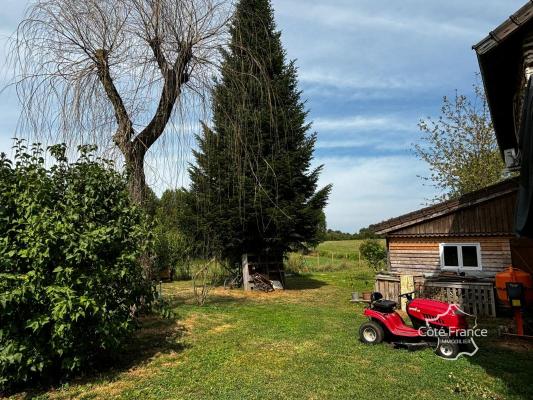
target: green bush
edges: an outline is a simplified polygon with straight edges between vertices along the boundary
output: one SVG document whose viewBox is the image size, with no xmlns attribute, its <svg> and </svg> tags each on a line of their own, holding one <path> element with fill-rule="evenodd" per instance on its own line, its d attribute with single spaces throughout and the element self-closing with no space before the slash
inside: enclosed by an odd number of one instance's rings
<svg viewBox="0 0 533 400">
<path fill-rule="evenodd" d="M 172 278 L 180 280 L 187 280 L 192 278 L 191 271 L 190 248 L 189 242 L 185 236 L 176 230 L 168 230 L 164 225 L 159 225 L 154 229 L 155 235 L 154 251 L 155 255 L 155 267 L 157 271 L 161 272 L 169 268 L 172 272 Z"/>
<path fill-rule="evenodd" d="M 0 391 L 38 379 L 56 379 L 71 375 L 89 366 L 102 354 L 118 348 L 135 328 L 135 311 L 142 304 L 149 305 L 153 298 L 153 288 L 143 276 L 143 269 L 139 262 L 140 256 L 145 253 L 148 235 L 144 215 L 129 199 L 125 178 L 114 170 L 110 163 L 93 157 L 95 147 L 81 146 L 79 160 L 70 164 L 65 155 L 65 145 L 52 146 L 48 150 L 55 160 L 53 167 L 47 167 L 44 160 L 45 154 L 40 145 L 34 145 L 29 151 L 20 140 L 15 146 L 15 164 L 0 154 Z"/>
<path fill-rule="evenodd" d="M 285 271 L 291 273 L 299 273 L 303 272 L 308 271 L 308 268 L 305 261 L 305 257 L 299 253 L 289 253 L 288 257 L 285 263 Z"/>
<path fill-rule="evenodd" d="M 387 252 L 385 248 L 378 240 L 373 239 L 369 239 L 362 242 L 359 249 L 361 254 L 362 258 L 367 261 L 370 267 L 377 271 L 381 270 L 386 266 L 387 258 Z"/>
<path fill-rule="evenodd" d="M 175 190 L 166 190 L 162 195 L 155 210 L 155 217 L 157 224 L 155 231 L 155 245 L 154 250 L 156 270 L 160 272 L 170 269 L 174 278 L 184 280 L 192 278 L 191 265 L 191 261 L 195 254 L 193 242 L 180 228 L 188 221 L 187 216 L 188 209 L 185 200 L 188 193 L 182 189 Z"/>
</svg>

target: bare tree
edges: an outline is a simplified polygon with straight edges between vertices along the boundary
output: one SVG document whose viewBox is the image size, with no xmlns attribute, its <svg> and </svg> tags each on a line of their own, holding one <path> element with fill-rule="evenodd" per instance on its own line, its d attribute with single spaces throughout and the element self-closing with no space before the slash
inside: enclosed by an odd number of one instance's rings
<svg viewBox="0 0 533 400">
<path fill-rule="evenodd" d="M 11 56 L 17 72 L 14 83 L 23 106 L 20 130 L 26 135 L 57 137 L 58 132 L 63 141 L 80 143 L 91 141 L 101 145 L 118 149 L 123 156 L 130 179 L 130 191 L 135 201 L 141 202 L 145 199 L 146 185 L 144 162 L 148 150 L 166 132 L 178 133 L 187 123 L 186 108 L 201 103 L 208 93 L 220 47 L 225 39 L 226 28 L 232 5 L 226 0 L 34 0 L 13 38 Z"/>
</svg>

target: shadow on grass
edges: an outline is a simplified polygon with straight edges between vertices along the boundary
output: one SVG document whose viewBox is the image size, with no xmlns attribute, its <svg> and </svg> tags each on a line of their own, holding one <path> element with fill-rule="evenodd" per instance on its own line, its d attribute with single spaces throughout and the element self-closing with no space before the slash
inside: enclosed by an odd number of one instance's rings
<svg viewBox="0 0 533 400">
<path fill-rule="evenodd" d="M 115 352 L 104 352 L 98 356 L 92 368 L 80 375 L 67 379 L 58 378 L 53 381 L 42 383 L 37 387 L 33 384 L 31 388 L 20 388 L 15 392 L 9 393 L 19 399 L 31 399 L 37 396 L 44 395 L 49 391 L 63 384 L 74 385 L 95 384 L 102 381 L 114 381 L 118 375 L 135 367 L 141 366 L 157 355 L 164 354 L 178 353 L 186 349 L 188 346 L 181 341 L 187 330 L 174 319 L 163 319 L 157 316 L 146 316 L 141 318 L 141 327 L 125 345 L 123 349 Z"/>
<path fill-rule="evenodd" d="M 531 371 L 533 371 L 533 342 L 520 339 L 511 339 L 504 337 L 490 337 L 486 338 L 475 339 L 480 349 L 473 357 L 467 357 L 468 361 L 473 365 L 477 365 L 484 369 L 487 374 L 498 379 L 505 385 L 508 395 L 524 399 L 533 399 L 533 386 L 531 383 Z"/>
<path fill-rule="evenodd" d="M 303 274 L 293 275 L 294 276 L 287 277 L 286 282 L 286 290 L 298 290 L 313 289 L 317 289 L 328 284 L 323 281 L 312 278 Z"/>
<path fill-rule="evenodd" d="M 204 305 L 208 306 L 209 305 L 238 305 L 249 301 L 250 299 L 243 297 L 239 297 L 232 295 L 230 291 L 226 294 L 216 293 L 211 293 L 208 295 Z M 199 305 L 192 294 L 187 296 L 167 296 L 166 298 L 170 303 L 172 309 L 185 305 L 192 306 L 199 306 Z M 237 291 L 242 289 L 230 289 Z"/>
<path fill-rule="evenodd" d="M 210 294 L 208 298 L 204 304 L 208 306 L 211 305 L 238 305 L 250 302 L 252 299 L 244 297 L 236 297 L 231 295 L 215 294 Z M 231 289 L 234 290 L 242 290 L 240 289 Z"/>
</svg>

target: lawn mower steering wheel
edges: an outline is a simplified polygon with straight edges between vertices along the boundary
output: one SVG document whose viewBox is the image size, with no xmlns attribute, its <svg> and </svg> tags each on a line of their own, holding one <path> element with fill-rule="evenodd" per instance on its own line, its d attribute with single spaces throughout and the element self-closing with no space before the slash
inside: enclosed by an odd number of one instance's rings
<svg viewBox="0 0 533 400">
<path fill-rule="evenodd" d="M 401 297 L 405 297 L 408 301 L 411 301 L 413 298 L 413 294 L 415 294 L 415 291 L 413 291 L 409 292 L 403 293 L 399 295 L 400 299 Z"/>
</svg>

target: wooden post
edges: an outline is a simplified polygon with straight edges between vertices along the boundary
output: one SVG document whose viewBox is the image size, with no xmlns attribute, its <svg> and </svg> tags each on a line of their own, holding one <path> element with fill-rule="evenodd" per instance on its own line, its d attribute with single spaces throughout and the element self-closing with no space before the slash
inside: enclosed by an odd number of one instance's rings
<svg viewBox="0 0 533 400">
<path fill-rule="evenodd" d="M 411 275 L 401 275 L 400 278 L 400 287 L 399 294 L 406 293 L 414 291 L 415 287 L 414 286 L 414 277 Z M 407 300 L 404 296 L 401 299 L 401 309 L 406 312 L 407 306 Z"/>
<path fill-rule="evenodd" d="M 250 282 L 250 278 L 248 264 L 248 259 L 247 254 L 243 254 L 242 257 L 242 263 L 243 283 L 243 287 L 245 291 L 250 291 L 252 288 Z"/>
</svg>

